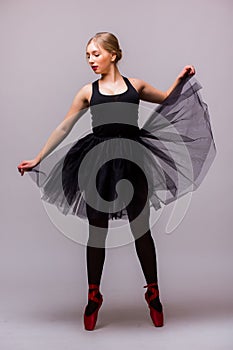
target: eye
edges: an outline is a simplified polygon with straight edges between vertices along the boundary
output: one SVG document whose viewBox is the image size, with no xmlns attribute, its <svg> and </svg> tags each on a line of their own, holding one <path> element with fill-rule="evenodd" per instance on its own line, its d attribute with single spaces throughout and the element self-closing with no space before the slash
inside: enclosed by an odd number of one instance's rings
<svg viewBox="0 0 233 350">
<path fill-rule="evenodd" d="M 95 54 L 95 57 L 98 57 L 99 55 L 100 54 Z"/>
</svg>

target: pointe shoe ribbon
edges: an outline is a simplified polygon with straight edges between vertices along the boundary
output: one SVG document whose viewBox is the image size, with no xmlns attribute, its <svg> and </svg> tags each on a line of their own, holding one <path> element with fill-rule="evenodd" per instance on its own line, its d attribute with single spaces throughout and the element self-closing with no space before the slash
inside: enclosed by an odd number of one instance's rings
<svg viewBox="0 0 233 350">
<path fill-rule="evenodd" d="M 99 286 L 94 284 L 90 284 L 89 286 L 89 290 L 91 290 L 88 293 L 88 300 L 91 300 L 97 303 L 98 305 L 97 309 L 90 315 L 86 315 L 84 312 L 84 323 L 85 329 L 90 331 L 94 330 L 97 321 L 98 313 L 98 312 L 103 302 L 103 297 L 101 293 L 99 291 Z M 97 298 L 95 294 L 100 293 L 100 298 Z"/>
<path fill-rule="evenodd" d="M 145 298 L 147 302 L 150 311 L 150 315 L 153 322 L 154 326 L 158 327 L 162 327 L 164 323 L 163 310 L 161 311 L 159 311 L 154 308 L 150 305 L 150 302 L 159 296 L 158 284 L 156 283 L 151 283 L 144 286 L 144 288 L 148 288 L 147 292 L 145 294 Z M 148 296 L 148 292 L 149 291 L 153 294 L 149 295 Z"/>
</svg>

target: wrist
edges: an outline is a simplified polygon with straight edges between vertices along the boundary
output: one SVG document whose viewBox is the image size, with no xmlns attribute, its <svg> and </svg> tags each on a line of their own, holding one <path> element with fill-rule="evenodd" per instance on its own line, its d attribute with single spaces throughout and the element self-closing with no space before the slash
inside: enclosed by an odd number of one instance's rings
<svg viewBox="0 0 233 350">
<path fill-rule="evenodd" d="M 38 155 L 35 159 L 36 162 L 39 163 L 40 163 L 42 159 L 41 155 Z"/>
<path fill-rule="evenodd" d="M 183 76 L 179 75 L 176 80 L 176 85 L 180 84 L 183 78 Z"/>
</svg>

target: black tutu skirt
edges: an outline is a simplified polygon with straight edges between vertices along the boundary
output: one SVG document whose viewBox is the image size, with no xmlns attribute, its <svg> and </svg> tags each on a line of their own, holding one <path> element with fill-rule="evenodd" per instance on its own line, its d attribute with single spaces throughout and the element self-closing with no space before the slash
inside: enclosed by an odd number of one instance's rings
<svg viewBox="0 0 233 350">
<path fill-rule="evenodd" d="M 216 155 L 216 149 L 212 133 L 207 105 L 203 101 L 200 94 L 201 84 L 193 77 L 184 80 L 163 103 L 153 110 L 140 129 L 134 122 L 121 118 L 121 122 L 109 117 L 108 125 L 104 122 L 91 130 L 87 135 L 56 150 L 44 159 L 28 173 L 40 189 L 42 194 L 41 199 L 57 207 L 64 215 L 71 214 L 87 219 L 86 203 L 94 208 L 96 213 L 100 212 L 108 213 L 108 217 L 112 219 L 128 219 L 127 206 L 133 198 L 134 194 L 147 189 L 147 197 L 150 204 L 156 210 L 160 209 L 162 204 L 166 205 L 190 192 L 195 191 L 204 179 Z"/>
</svg>

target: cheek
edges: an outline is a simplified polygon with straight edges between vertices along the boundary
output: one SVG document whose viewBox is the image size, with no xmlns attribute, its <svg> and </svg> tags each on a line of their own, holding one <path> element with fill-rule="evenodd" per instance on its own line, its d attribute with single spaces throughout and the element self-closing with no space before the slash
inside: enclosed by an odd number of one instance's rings
<svg viewBox="0 0 233 350">
<path fill-rule="evenodd" d="M 109 56 L 104 56 L 106 57 L 102 57 L 101 64 L 102 62 L 105 66 L 106 65 L 110 64 L 111 60 L 110 60 Z"/>
</svg>

